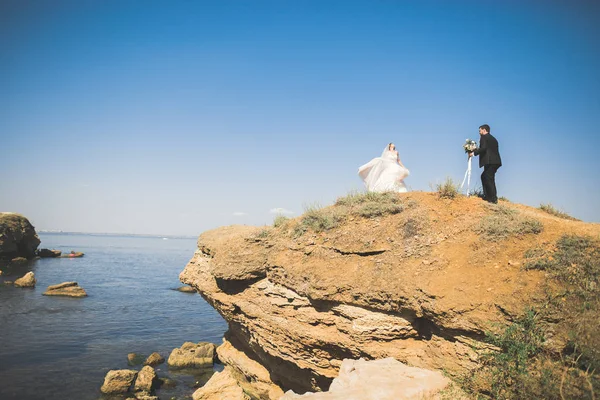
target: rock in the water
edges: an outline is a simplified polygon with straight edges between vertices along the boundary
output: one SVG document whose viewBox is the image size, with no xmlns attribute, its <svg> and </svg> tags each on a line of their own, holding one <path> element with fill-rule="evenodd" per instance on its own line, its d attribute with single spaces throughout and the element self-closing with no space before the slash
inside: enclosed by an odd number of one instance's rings
<svg viewBox="0 0 600 400">
<path fill-rule="evenodd" d="M 45 249 L 40 249 L 37 251 L 37 255 L 42 258 L 53 258 L 61 256 L 61 251 L 59 250 L 46 249 L 44 248 Z"/>
<path fill-rule="evenodd" d="M 12 265 L 13 264 L 24 264 L 28 262 L 28 259 L 24 257 L 16 257 L 11 260 Z"/>
<path fill-rule="evenodd" d="M 153 367 L 149 366 L 144 366 L 138 374 L 135 384 L 134 388 L 135 392 L 143 392 L 151 394 L 157 380 L 157 376 L 155 371 Z"/>
<path fill-rule="evenodd" d="M 129 389 L 133 383 L 137 375 L 137 371 L 133 370 L 112 370 L 107 373 L 103 386 L 101 388 L 102 393 L 109 394 L 118 394 L 127 393 Z"/>
<path fill-rule="evenodd" d="M 14 285 L 17 287 L 35 287 L 36 281 L 35 276 L 33 272 L 29 272 L 22 277 L 16 280 L 15 279 Z"/>
<path fill-rule="evenodd" d="M 216 346 L 212 343 L 204 342 L 200 342 L 197 344 L 190 342 L 186 342 L 179 348 L 174 349 L 168 359 L 168 366 L 175 368 L 199 368 L 212 367 L 214 362 L 216 351 Z"/>
<path fill-rule="evenodd" d="M 164 377 L 166 378 L 159 378 L 160 386 L 162 388 L 174 388 L 177 386 L 177 382 L 175 380 L 168 378 Z"/>
<path fill-rule="evenodd" d="M 236 379 L 232 375 L 229 367 L 227 367 L 221 372 L 215 372 L 206 384 L 193 393 L 193 400 L 221 400 L 225 399 L 230 400 L 248 400 L 251 398 L 246 395 Z"/>
<path fill-rule="evenodd" d="M 177 289 L 178 291 L 186 293 L 196 293 L 196 290 L 193 288 L 189 286 L 182 286 Z"/>
<path fill-rule="evenodd" d="M 355 399 L 403 400 L 435 399 L 438 394 L 450 384 L 450 380 L 439 372 L 408 366 L 392 358 L 370 361 L 344 359 L 341 366 L 339 376 L 333 380 L 328 392 L 310 393 L 298 395 L 289 390 L 280 400 L 289 400 L 309 398 L 314 399 L 340 400 Z"/>
<path fill-rule="evenodd" d="M 33 227 L 27 218 L 15 213 L 2 212 L 0 215 L 0 258 L 11 259 L 17 257 L 33 258 L 35 255 L 36 250 L 40 243 L 40 240 Z"/>
<path fill-rule="evenodd" d="M 165 358 L 160 355 L 159 353 L 155 352 L 148 357 L 144 363 L 144 365 L 148 365 L 154 367 L 165 362 Z"/>
<path fill-rule="evenodd" d="M 78 286 L 77 282 L 65 282 L 63 283 L 49 286 L 46 291 L 42 295 L 53 296 L 57 296 L 80 297 L 86 297 L 87 295 L 84 289 Z"/>
<path fill-rule="evenodd" d="M 127 356 L 128 361 L 128 365 L 133 366 L 142 364 L 144 360 L 144 358 L 143 356 L 136 353 L 129 353 Z"/>
</svg>

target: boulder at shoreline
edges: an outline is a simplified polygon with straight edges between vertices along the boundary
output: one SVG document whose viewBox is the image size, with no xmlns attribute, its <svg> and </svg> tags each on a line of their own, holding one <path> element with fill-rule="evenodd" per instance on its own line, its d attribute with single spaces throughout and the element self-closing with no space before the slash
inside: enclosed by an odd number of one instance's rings
<svg viewBox="0 0 600 400">
<path fill-rule="evenodd" d="M 280 400 L 291 400 L 308 398 L 313 399 L 343 400 L 351 398 L 375 398 L 381 400 L 417 400 L 433 398 L 450 384 L 450 380 L 443 376 L 442 372 L 407 366 L 407 365 L 392 358 L 386 358 L 371 361 L 344 359 L 340 368 L 339 376 L 335 378 L 327 392 L 313 393 L 308 393 L 301 395 L 296 394 L 290 390 Z"/>
<path fill-rule="evenodd" d="M 50 296 L 56 296 L 79 297 L 86 297 L 87 295 L 84 289 L 79 286 L 77 282 L 65 282 L 63 283 L 49 286 L 43 295 Z"/>
<path fill-rule="evenodd" d="M 22 277 L 14 281 L 14 286 L 18 287 L 27 288 L 31 288 L 35 287 L 36 283 L 36 281 L 35 276 L 33 272 L 29 272 Z"/>
<path fill-rule="evenodd" d="M 165 358 L 160 355 L 159 353 L 155 352 L 148 357 L 144 363 L 144 365 L 146 365 L 154 367 L 161 364 L 165 362 Z"/>
<path fill-rule="evenodd" d="M 101 392 L 105 394 L 120 394 L 127 393 L 137 376 L 137 371 L 133 370 L 111 370 L 106 375 L 104 383 L 101 388 Z"/>
<path fill-rule="evenodd" d="M 0 212 L 0 259 L 12 259 L 16 257 L 23 257 L 28 259 L 33 258 L 40 243 L 40 239 L 28 219 L 21 215 L 16 213 L 6 212 Z"/>
<path fill-rule="evenodd" d="M 168 363 L 169 367 L 182 369 L 187 368 L 208 368 L 213 366 L 216 353 L 216 348 L 215 344 L 206 342 L 200 342 L 197 344 L 190 342 L 186 342 L 179 348 L 174 349 L 168 359 Z"/>
</svg>

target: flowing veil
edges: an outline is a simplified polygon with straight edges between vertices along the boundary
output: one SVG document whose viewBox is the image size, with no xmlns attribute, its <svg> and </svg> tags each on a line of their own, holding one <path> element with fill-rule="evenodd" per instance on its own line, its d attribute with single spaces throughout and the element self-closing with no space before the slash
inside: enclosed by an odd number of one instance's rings
<svg viewBox="0 0 600 400">
<path fill-rule="evenodd" d="M 388 144 L 383 151 L 381 157 L 375 158 L 363 166 L 359 167 L 358 173 L 360 177 L 369 191 L 380 192 L 390 191 L 401 192 L 406 192 L 407 188 L 403 181 L 410 173 L 405 167 L 399 165 L 397 154 L 391 151 Z"/>
</svg>

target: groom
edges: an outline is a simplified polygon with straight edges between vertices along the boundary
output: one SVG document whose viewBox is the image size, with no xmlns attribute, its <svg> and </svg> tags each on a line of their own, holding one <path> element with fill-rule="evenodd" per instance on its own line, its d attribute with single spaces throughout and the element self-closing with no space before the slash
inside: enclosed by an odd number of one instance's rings
<svg viewBox="0 0 600 400">
<path fill-rule="evenodd" d="M 475 155 L 479 156 L 479 166 L 484 168 L 481 178 L 483 190 L 483 199 L 494 204 L 498 202 L 495 180 L 495 174 L 502 164 L 499 152 L 498 140 L 490 134 L 490 129 L 489 125 L 485 124 L 479 127 L 480 139 L 480 146 L 471 153 L 469 153 L 469 157 Z"/>
</svg>

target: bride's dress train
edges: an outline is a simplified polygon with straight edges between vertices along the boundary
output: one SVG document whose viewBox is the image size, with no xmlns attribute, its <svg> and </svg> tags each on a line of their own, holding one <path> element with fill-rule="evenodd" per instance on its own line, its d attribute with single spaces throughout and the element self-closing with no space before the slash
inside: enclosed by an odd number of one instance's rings
<svg viewBox="0 0 600 400">
<path fill-rule="evenodd" d="M 403 181 L 410 173 L 410 171 L 398 163 L 398 154 L 386 149 L 381 157 L 375 158 L 367 163 L 359 167 L 358 173 L 365 185 L 368 191 L 375 192 L 385 192 L 389 191 L 398 192 L 408 192 L 407 188 Z"/>
</svg>

